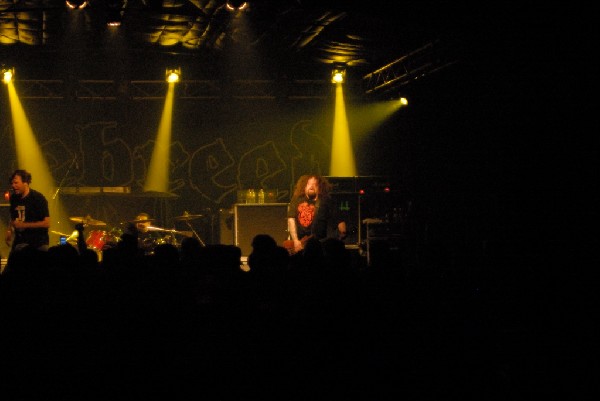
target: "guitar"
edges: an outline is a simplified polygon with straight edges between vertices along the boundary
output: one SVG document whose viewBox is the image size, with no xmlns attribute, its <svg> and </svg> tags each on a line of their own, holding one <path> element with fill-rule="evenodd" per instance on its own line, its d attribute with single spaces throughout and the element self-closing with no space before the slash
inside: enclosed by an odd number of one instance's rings
<svg viewBox="0 0 600 401">
<path fill-rule="evenodd" d="M 292 255 L 296 253 L 294 246 L 294 241 L 290 239 L 283 241 L 283 247 L 288 250 L 291 256 Z M 300 239 L 300 240 L 303 250 L 305 243 L 314 235 L 307 235 Z"/>
</svg>

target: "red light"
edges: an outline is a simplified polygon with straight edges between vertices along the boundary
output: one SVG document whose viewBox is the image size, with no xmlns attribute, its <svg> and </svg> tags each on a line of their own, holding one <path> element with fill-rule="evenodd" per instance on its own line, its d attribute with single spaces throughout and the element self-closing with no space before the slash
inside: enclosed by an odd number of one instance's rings
<svg viewBox="0 0 600 401">
<path fill-rule="evenodd" d="M 360 189 L 359 192 L 360 195 L 364 195 L 365 193 L 364 189 Z"/>
<path fill-rule="evenodd" d="M 389 187 L 385 187 L 384 190 L 385 193 L 389 193 L 390 192 L 390 188 Z"/>
<path fill-rule="evenodd" d="M 10 199 L 10 195 L 9 191 L 5 191 L 4 196 L 5 200 L 9 201 Z"/>
</svg>

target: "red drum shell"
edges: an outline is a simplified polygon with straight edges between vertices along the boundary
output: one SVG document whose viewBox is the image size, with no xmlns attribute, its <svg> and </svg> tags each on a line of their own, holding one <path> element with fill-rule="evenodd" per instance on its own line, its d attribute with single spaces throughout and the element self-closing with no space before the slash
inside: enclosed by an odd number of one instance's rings
<svg viewBox="0 0 600 401">
<path fill-rule="evenodd" d="M 106 243 L 108 238 L 106 231 L 102 230 L 94 230 L 90 232 L 90 233 L 87 239 L 86 238 L 86 243 L 88 247 L 98 251 L 101 251 Z"/>
</svg>

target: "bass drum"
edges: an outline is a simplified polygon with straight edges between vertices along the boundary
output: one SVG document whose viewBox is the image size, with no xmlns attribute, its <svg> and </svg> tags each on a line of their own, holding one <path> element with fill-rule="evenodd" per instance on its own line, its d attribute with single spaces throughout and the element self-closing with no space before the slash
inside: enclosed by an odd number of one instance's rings
<svg viewBox="0 0 600 401">
<path fill-rule="evenodd" d="M 103 250 L 108 246 L 110 246 L 112 236 L 104 230 L 92 230 L 86 240 L 87 247 L 92 250 L 96 252 L 99 263 L 103 261 Z"/>
<path fill-rule="evenodd" d="M 102 251 L 108 239 L 108 235 L 106 231 L 102 230 L 92 230 L 86 240 L 87 247 L 97 251 Z"/>
</svg>

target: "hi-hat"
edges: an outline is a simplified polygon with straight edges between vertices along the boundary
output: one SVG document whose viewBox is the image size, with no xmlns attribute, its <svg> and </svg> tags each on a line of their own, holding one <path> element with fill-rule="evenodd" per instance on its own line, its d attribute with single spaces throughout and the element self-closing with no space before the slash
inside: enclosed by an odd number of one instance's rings
<svg viewBox="0 0 600 401">
<path fill-rule="evenodd" d="M 82 223 L 87 225 L 98 226 L 105 226 L 106 224 L 105 222 L 91 218 L 89 215 L 85 217 L 79 217 L 75 216 L 73 217 L 69 217 L 69 221 L 70 220 L 77 223 Z"/>
<path fill-rule="evenodd" d="M 189 214 L 187 211 L 181 216 L 174 217 L 174 220 L 181 221 L 187 221 L 199 218 L 204 216 L 201 214 Z"/>
</svg>

